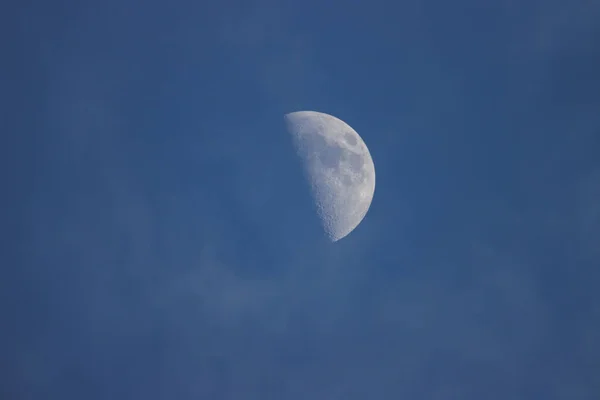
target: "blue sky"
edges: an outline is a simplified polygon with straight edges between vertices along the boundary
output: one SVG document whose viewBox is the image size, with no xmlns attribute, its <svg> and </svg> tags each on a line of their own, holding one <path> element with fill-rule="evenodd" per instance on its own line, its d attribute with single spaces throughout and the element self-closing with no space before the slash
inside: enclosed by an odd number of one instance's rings
<svg viewBox="0 0 600 400">
<path fill-rule="evenodd" d="M 4 189 L 0 314 L 2 321 L 0 396 L 9 399 L 449 399 L 597 399 L 600 395 L 600 97 L 599 6 L 586 1 L 515 1 L 297 2 L 268 0 L 241 2 L 33 1 L 3 11 L 2 33 L 6 43 L 2 97 Z M 306 185 L 283 123 L 283 113 L 311 109 L 340 117 L 360 133 L 371 151 L 378 177 L 370 212 L 355 231 L 334 245 L 322 239 Z"/>
</svg>

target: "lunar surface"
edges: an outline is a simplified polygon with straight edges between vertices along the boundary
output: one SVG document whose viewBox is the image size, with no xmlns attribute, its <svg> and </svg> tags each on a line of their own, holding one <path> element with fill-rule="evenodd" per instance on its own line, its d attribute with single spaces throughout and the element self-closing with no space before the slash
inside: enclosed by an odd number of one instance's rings
<svg viewBox="0 0 600 400">
<path fill-rule="evenodd" d="M 354 129 L 339 119 L 327 114 L 313 111 L 300 111 L 284 115 L 288 131 L 292 136 L 297 153 L 302 160 L 306 177 L 310 184 L 312 196 L 317 207 L 317 213 L 327 236 L 334 242 L 346 236 L 355 229 L 365 216 L 370 206 L 375 191 L 375 169 L 369 150 L 362 139 Z"/>
</svg>

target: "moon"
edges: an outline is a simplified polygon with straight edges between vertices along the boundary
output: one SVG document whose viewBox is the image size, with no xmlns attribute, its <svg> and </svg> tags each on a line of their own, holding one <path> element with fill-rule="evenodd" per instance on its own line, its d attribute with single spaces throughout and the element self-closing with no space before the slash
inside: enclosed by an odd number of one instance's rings
<svg viewBox="0 0 600 400">
<path fill-rule="evenodd" d="M 330 240 L 335 242 L 345 237 L 357 227 L 366 215 L 371 204 L 375 188 L 375 169 L 371 155 L 365 143 L 356 131 L 342 120 L 328 114 L 312 111 L 299 111 L 286 114 L 285 119 L 288 132 L 292 136 L 295 149 L 302 162 L 305 175 L 310 185 L 312 195 L 322 227 Z"/>
</svg>

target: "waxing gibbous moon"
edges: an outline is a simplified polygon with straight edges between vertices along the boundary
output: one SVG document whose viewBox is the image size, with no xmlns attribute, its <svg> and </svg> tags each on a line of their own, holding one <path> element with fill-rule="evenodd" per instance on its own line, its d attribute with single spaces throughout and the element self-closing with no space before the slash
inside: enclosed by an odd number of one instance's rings
<svg viewBox="0 0 600 400">
<path fill-rule="evenodd" d="M 313 111 L 297 111 L 285 115 L 288 132 L 292 135 L 296 150 L 302 161 L 306 178 L 310 184 L 312 196 L 316 204 L 319 218 L 327 236 L 334 242 L 346 236 L 356 228 L 366 215 L 373 198 L 375 187 L 375 169 L 369 150 L 357 132 L 342 120 L 327 114 Z"/>
</svg>

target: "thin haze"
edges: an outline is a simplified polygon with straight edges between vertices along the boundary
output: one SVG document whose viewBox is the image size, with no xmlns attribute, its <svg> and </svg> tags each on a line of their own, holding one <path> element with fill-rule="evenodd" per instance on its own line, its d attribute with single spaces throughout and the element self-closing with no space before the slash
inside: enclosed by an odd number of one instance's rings
<svg viewBox="0 0 600 400">
<path fill-rule="evenodd" d="M 4 47 L 1 92 L 3 205 L 0 292 L 0 397 L 4 399 L 230 399 L 593 400 L 600 398 L 600 143 L 600 3 L 589 1 L 496 1 L 314 2 L 238 1 L 225 2 L 43 1 L 3 6 L 1 30 Z M 371 151 L 377 171 L 377 192 L 366 218 L 351 235 L 332 245 L 323 240 L 282 118 L 285 113 L 305 109 L 327 112 L 344 120 L 360 133 Z"/>
</svg>

